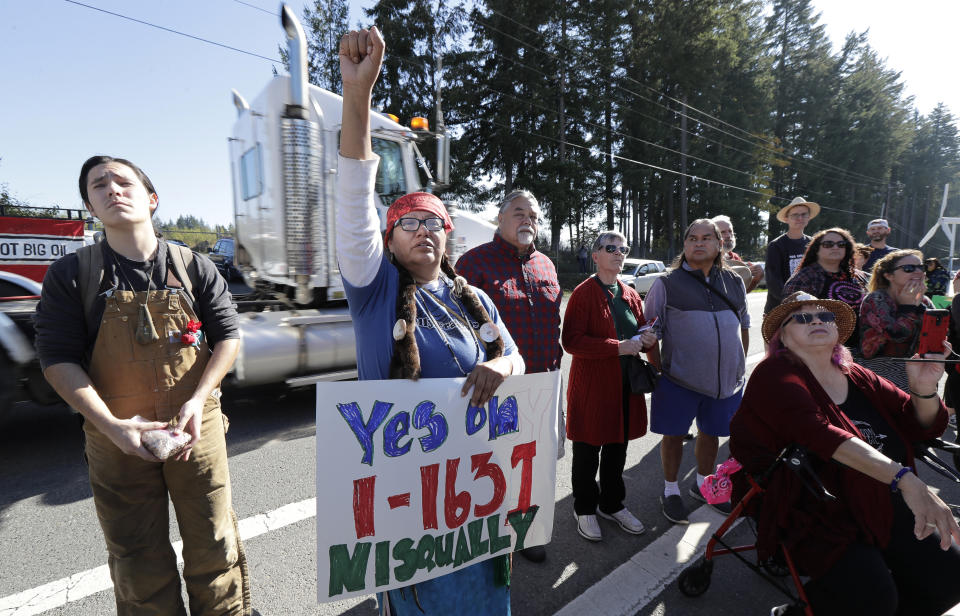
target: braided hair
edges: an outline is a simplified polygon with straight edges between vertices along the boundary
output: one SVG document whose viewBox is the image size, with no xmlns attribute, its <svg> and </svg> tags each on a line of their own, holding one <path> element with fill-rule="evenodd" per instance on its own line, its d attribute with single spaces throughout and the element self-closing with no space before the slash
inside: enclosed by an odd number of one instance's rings
<svg viewBox="0 0 960 616">
<path fill-rule="evenodd" d="M 402 336 L 394 338 L 394 351 L 390 367 L 390 378 L 419 379 L 422 374 L 419 351 L 415 336 L 417 312 L 416 298 L 417 286 L 413 276 L 391 254 L 390 261 L 397 268 L 399 275 L 398 295 L 396 306 L 396 315 L 398 322 L 403 321 L 405 328 Z M 474 290 L 463 277 L 458 275 L 445 253 L 441 259 L 441 271 L 453 284 L 453 296 L 461 302 L 468 315 L 475 321 L 481 324 L 492 323 L 492 319 L 480 301 Z M 504 345 L 502 336 L 498 336 L 492 342 L 484 342 L 487 360 L 495 359 L 503 355 Z"/>
</svg>

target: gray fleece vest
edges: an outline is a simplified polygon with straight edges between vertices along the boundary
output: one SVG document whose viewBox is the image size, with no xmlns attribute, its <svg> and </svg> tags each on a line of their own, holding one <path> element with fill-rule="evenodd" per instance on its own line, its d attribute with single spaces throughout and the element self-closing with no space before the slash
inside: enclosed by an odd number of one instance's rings
<svg viewBox="0 0 960 616">
<path fill-rule="evenodd" d="M 724 301 L 692 277 L 704 278 L 701 271 L 690 272 L 678 268 L 662 278 L 666 293 L 665 317 L 662 326 L 661 352 L 663 372 L 672 381 L 688 389 L 716 399 L 727 398 L 741 389 L 745 382 L 745 359 L 740 334 L 740 319 Z M 711 272 L 710 285 L 720 291 L 739 309 L 741 315 L 746 313 L 745 286 L 738 275 L 728 270 L 719 270 L 715 267 Z"/>
</svg>

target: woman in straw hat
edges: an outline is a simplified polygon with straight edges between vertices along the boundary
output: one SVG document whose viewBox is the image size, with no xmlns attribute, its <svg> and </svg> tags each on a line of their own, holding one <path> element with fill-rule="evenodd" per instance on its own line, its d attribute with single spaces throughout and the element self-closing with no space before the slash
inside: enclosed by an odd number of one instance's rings
<svg viewBox="0 0 960 616">
<path fill-rule="evenodd" d="M 374 194 L 378 158 L 372 151 L 369 114 L 371 95 L 383 59 L 384 43 L 377 29 L 348 32 L 340 42 L 340 64 L 343 81 L 343 110 L 338 175 L 337 254 L 351 315 L 355 324 L 359 379 L 466 377 L 462 392 L 473 406 L 483 406 L 509 374 L 523 374 L 524 363 L 489 297 L 457 275 L 444 252 L 447 234 L 454 228 L 442 202 L 432 194 L 414 193 L 401 197 L 388 208 L 386 236 L 381 239 Z M 509 557 L 502 555 L 411 586 L 378 593 L 381 616 L 468 614 L 478 616 L 510 614 Z"/>
<path fill-rule="evenodd" d="M 801 292 L 790 296 L 763 319 L 762 331 L 769 353 L 752 373 L 741 406 L 731 424 L 730 451 L 752 475 L 764 471 L 783 448 L 796 443 L 809 451 L 813 469 L 835 501 L 819 501 L 795 475 L 782 466 L 773 475 L 758 510 L 758 548 L 761 559 L 772 556 L 780 543 L 788 548 L 801 573 L 811 578 L 804 588 L 815 614 L 884 614 L 939 615 L 960 600 L 960 550 L 951 540 L 960 541 L 960 530 L 949 509 L 915 473 L 913 443 L 943 433 L 948 413 L 935 393 L 944 369 L 942 362 L 908 364 L 909 394 L 854 363 L 843 342 L 851 335 L 857 319 L 845 302 L 821 299 Z M 943 359 L 943 354 L 927 354 L 928 359 Z"/>
</svg>

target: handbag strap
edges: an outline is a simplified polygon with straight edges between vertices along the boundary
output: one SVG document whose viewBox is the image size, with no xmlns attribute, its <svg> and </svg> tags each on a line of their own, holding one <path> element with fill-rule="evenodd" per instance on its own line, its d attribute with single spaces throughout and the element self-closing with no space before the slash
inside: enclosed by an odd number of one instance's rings
<svg viewBox="0 0 960 616">
<path fill-rule="evenodd" d="M 682 263 L 679 268 L 689 275 L 700 284 L 715 294 L 730 307 L 737 319 L 742 323 L 739 311 L 732 301 L 728 297 L 705 280 L 698 277 L 692 272 L 684 268 Z"/>
</svg>

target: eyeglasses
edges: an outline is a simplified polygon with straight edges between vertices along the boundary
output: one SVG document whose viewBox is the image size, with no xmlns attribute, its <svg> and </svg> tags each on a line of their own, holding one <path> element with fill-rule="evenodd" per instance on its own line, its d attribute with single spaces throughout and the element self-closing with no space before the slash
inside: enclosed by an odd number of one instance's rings
<svg viewBox="0 0 960 616">
<path fill-rule="evenodd" d="M 444 222 L 442 218 L 436 217 L 421 219 L 410 217 L 399 218 L 394 227 L 400 226 L 404 231 L 413 232 L 418 231 L 421 225 L 431 232 L 438 232 L 444 228 Z"/>
<path fill-rule="evenodd" d="M 836 317 L 834 313 L 827 311 L 822 312 L 810 313 L 802 312 L 791 315 L 784 321 L 783 326 L 792 321 L 802 324 L 808 324 L 813 322 L 815 317 L 823 323 L 835 323 Z"/>
<path fill-rule="evenodd" d="M 902 269 L 904 272 L 909 274 L 923 269 L 923 265 L 919 264 L 905 264 L 894 267 L 892 271 L 896 271 L 898 269 Z"/>
<path fill-rule="evenodd" d="M 801 219 L 809 218 L 810 214 L 807 212 L 803 213 L 794 213 L 788 214 L 788 218 Z"/>
<path fill-rule="evenodd" d="M 836 247 L 841 247 L 841 248 L 845 247 L 849 244 L 846 240 L 832 241 L 828 240 L 820 241 L 820 247 L 826 248 L 830 249 Z"/>
<path fill-rule="evenodd" d="M 620 246 L 609 244 L 600 247 L 606 252 L 612 254 L 618 252 L 623 255 L 627 255 L 630 251 L 630 247 L 626 246 Z"/>
</svg>

